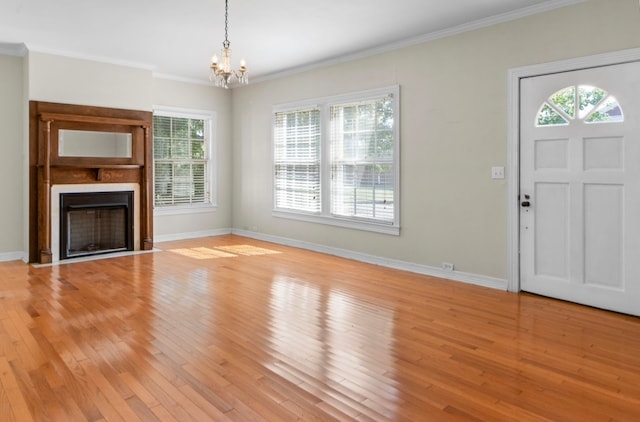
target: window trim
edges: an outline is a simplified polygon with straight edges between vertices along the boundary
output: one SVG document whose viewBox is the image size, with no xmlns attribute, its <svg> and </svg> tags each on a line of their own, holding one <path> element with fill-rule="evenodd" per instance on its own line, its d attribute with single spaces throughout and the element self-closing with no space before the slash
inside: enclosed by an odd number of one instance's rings
<svg viewBox="0 0 640 422">
<path fill-rule="evenodd" d="M 217 125 L 217 117 L 216 112 L 211 110 L 193 109 L 162 106 L 152 106 L 153 116 L 159 116 L 183 118 L 200 119 L 208 121 L 207 136 L 206 160 L 208 164 L 209 190 L 209 201 L 204 203 L 171 205 L 165 206 L 156 206 L 155 201 L 155 158 L 153 158 L 153 174 L 154 182 L 152 183 L 153 191 L 153 211 L 155 216 L 192 214 L 212 212 L 217 210 L 217 185 L 216 174 L 217 170 L 216 159 L 216 141 L 215 137 Z"/>
<path fill-rule="evenodd" d="M 281 104 L 272 107 L 272 137 L 271 158 L 272 180 L 272 216 L 277 217 L 367 231 L 393 235 L 400 234 L 400 128 L 400 89 L 399 84 L 387 87 Z M 393 163 L 394 167 L 394 220 L 388 223 L 356 217 L 347 217 L 331 214 L 331 169 L 330 146 L 330 106 L 346 103 L 376 99 L 390 95 L 393 99 L 394 125 L 393 129 L 394 141 Z M 276 178 L 274 170 L 275 162 L 275 113 L 299 111 L 313 108 L 319 108 L 321 114 L 320 119 L 320 178 L 321 213 L 310 213 L 280 208 L 276 208 L 275 191 Z"/>
</svg>

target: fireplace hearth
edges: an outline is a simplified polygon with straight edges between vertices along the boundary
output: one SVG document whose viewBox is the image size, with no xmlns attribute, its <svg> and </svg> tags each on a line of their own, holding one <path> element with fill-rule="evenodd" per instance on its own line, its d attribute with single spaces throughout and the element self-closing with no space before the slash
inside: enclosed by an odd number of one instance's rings
<svg viewBox="0 0 640 422">
<path fill-rule="evenodd" d="M 115 192 L 60 193 L 60 259 L 65 259 L 123 251 L 130 251 L 134 249 L 133 218 L 134 191 L 119 191 Z"/>
</svg>

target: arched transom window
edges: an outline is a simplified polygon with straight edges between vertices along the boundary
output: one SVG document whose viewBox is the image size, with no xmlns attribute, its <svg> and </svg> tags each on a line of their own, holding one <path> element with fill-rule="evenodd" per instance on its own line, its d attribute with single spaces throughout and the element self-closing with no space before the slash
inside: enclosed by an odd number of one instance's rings
<svg viewBox="0 0 640 422">
<path fill-rule="evenodd" d="M 624 121 L 624 116 L 618 101 L 606 91 L 597 87 L 586 85 L 578 85 L 564 88 L 554 93 L 544 102 L 536 116 L 536 126 L 557 126 L 568 125 L 577 120 L 590 124 L 620 122 Z"/>
</svg>

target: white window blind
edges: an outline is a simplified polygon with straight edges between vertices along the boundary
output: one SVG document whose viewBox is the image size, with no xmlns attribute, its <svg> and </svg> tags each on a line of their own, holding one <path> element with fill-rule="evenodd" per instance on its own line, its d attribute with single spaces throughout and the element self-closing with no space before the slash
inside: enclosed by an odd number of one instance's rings
<svg viewBox="0 0 640 422">
<path fill-rule="evenodd" d="M 317 99 L 274 107 L 274 216 L 394 235 L 399 235 L 399 144 L 399 86 Z"/>
<path fill-rule="evenodd" d="M 209 123 L 207 119 L 158 115 L 154 115 L 153 119 L 154 181 L 155 207 L 179 206 L 210 203 L 210 190 L 208 150 L 209 146 Z"/>
<path fill-rule="evenodd" d="M 331 213 L 338 216 L 359 218 L 394 223 L 395 172 L 394 163 L 394 113 L 391 96 L 363 101 L 330 105 L 331 195 Z"/>
<path fill-rule="evenodd" d="M 274 132 L 274 167 L 275 176 L 274 185 L 275 207 L 279 209 L 285 209 L 318 214 L 321 210 L 320 189 L 320 112 L 318 108 L 304 110 L 280 112 L 275 113 Z"/>
</svg>

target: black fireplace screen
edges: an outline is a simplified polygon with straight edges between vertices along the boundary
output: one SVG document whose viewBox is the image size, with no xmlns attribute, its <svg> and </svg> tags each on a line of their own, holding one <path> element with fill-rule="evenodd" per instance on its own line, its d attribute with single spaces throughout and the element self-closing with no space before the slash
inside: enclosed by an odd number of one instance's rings
<svg viewBox="0 0 640 422">
<path fill-rule="evenodd" d="M 63 193 L 60 199 L 61 208 L 60 259 L 64 259 L 90 255 L 122 251 L 133 250 L 133 191 L 119 191 L 117 192 Z"/>
</svg>

